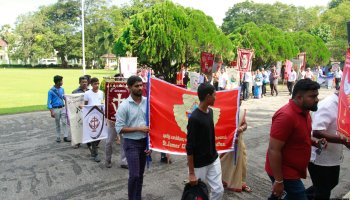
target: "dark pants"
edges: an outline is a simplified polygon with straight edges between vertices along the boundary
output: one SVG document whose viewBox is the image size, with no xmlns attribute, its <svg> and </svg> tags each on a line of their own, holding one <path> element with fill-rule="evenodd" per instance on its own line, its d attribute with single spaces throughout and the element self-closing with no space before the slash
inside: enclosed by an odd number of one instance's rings
<svg viewBox="0 0 350 200">
<path fill-rule="evenodd" d="M 307 198 L 304 185 L 300 179 L 293 180 L 289 180 L 283 179 L 284 189 L 286 192 L 287 193 L 284 199 L 285 200 L 307 200 Z M 273 200 L 277 199 L 272 193 L 268 199 L 269 200 Z M 270 177 L 272 184 L 274 183 L 275 179 L 272 177 Z"/>
<path fill-rule="evenodd" d="M 266 83 L 263 82 L 262 89 L 262 95 L 266 95 Z"/>
<path fill-rule="evenodd" d="M 276 97 L 278 95 L 277 84 L 276 82 L 276 84 L 272 83 L 270 83 L 271 93 L 272 97 L 274 94 L 275 91 L 276 93 Z"/>
<path fill-rule="evenodd" d="M 330 199 L 331 194 L 331 190 L 338 184 L 339 180 L 339 178 L 340 166 L 322 166 L 316 165 L 310 162 L 308 168 L 313 185 L 306 190 L 309 200 L 323 200 Z"/>
<path fill-rule="evenodd" d="M 293 90 L 294 84 L 294 82 L 287 82 L 287 87 L 290 95 L 291 95 Z"/>
<path fill-rule="evenodd" d="M 100 142 L 100 140 L 96 141 L 95 141 L 88 143 L 87 144 L 88 148 L 89 148 L 91 153 L 91 157 L 96 157 L 98 154 L 98 146 Z"/>
<path fill-rule="evenodd" d="M 243 82 L 243 88 L 242 86 L 243 94 L 243 98 L 246 99 L 244 100 L 249 99 L 249 82 Z"/>
<path fill-rule="evenodd" d="M 340 86 L 341 78 L 335 78 L 336 89 L 339 90 Z"/>
<path fill-rule="evenodd" d="M 144 151 L 146 150 L 146 139 L 136 140 L 135 140 L 124 138 L 124 149 L 129 169 L 128 190 L 128 199 L 131 200 L 141 200 L 142 187 L 143 181 L 143 176 L 145 168 L 146 160 L 146 155 Z"/>
</svg>

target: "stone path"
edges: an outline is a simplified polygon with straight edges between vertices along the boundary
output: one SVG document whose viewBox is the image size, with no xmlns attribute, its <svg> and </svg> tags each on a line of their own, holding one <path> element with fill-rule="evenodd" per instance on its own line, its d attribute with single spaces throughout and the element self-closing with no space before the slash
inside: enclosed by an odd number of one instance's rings
<svg viewBox="0 0 350 200">
<path fill-rule="evenodd" d="M 0 144 L 1 148 L 0 159 L 0 199 L 88 199 L 127 199 L 127 185 L 128 171 L 117 167 L 116 161 L 119 157 L 119 146 L 114 145 L 113 165 L 111 169 L 104 168 L 104 141 L 100 146 L 102 162 L 97 164 L 89 160 L 89 152 L 85 145 L 79 149 L 72 149 L 68 143 L 55 143 L 54 120 L 50 118 L 49 112 L 36 112 L 14 115 L 0 116 Z M 247 108 L 247 119 L 249 126 L 245 136 L 245 140 L 248 150 L 248 184 L 253 188 L 253 193 L 237 193 L 225 191 L 224 199 L 266 199 L 270 192 L 270 182 L 264 170 L 265 156 L 268 143 L 271 118 L 274 112 L 288 101 L 287 92 L 281 92 L 277 98 L 269 96 L 259 100 L 247 100 L 242 105 Z M 173 156 L 174 164 L 166 165 L 159 163 L 160 153 L 153 152 L 153 161 L 151 169 L 146 171 L 143 190 L 143 199 L 164 199 L 179 200 L 181 196 L 187 174 L 186 158 L 182 156 Z M 333 197 L 339 198 L 345 195 L 350 189 L 350 173 L 347 169 L 350 163 L 350 155 L 347 148 L 344 152 L 345 157 L 341 170 L 340 183 L 332 192 Z M 329 90 L 321 89 L 320 99 L 333 92 Z M 307 187 L 311 184 L 309 179 L 304 181 Z"/>
</svg>

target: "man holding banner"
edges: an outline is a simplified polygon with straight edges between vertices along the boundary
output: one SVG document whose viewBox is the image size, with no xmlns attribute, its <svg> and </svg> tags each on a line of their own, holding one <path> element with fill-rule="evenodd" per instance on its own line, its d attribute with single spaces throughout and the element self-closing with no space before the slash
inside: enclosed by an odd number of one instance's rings
<svg viewBox="0 0 350 200">
<path fill-rule="evenodd" d="M 84 104 L 87 105 L 91 106 L 95 106 L 103 104 L 104 100 L 104 95 L 102 91 L 100 90 L 99 89 L 99 82 L 98 78 L 93 77 L 91 80 L 92 89 L 84 93 Z M 91 152 L 91 159 L 95 161 L 96 162 L 100 162 L 100 159 L 98 155 L 98 146 L 100 142 L 100 140 L 95 140 L 86 144 L 88 145 L 88 146 Z M 86 126 L 88 125 L 83 125 Z"/>
<path fill-rule="evenodd" d="M 210 199 L 215 200 L 222 199 L 224 191 L 222 183 L 220 158 L 219 160 L 218 155 L 216 150 L 213 111 L 209 106 L 213 106 L 216 98 L 215 87 L 208 83 L 203 83 L 198 88 L 198 95 L 200 102 L 198 108 L 193 111 L 189 118 L 187 128 L 187 139 L 186 148 L 189 171 L 189 181 L 191 185 L 196 185 L 198 182 L 198 178 L 209 183 L 211 191 Z"/>
<path fill-rule="evenodd" d="M 137 76 L 130 76 L 127 81 L 127 85 L 130 91 L 130 96 L 119 105 L 116 116 L 116 123 L 115 127 L 118 134 L 123 134 L 124 140 L 124 149 L 127 160 L 129 170 L 128 189 L 128 200 L 141 200 L 142 187 L 143 181 L 143 176 L 146 163 L 146 156 L 151 152 L 148 150 L 146 150 L 147 141 L 146 140 L 146 136 L 149 131 L 149 127 L 146 124 L 146 108 L 147 102 L 146 98 L 142 96 L 143 83 L 141 78 Z"/>
</svg>

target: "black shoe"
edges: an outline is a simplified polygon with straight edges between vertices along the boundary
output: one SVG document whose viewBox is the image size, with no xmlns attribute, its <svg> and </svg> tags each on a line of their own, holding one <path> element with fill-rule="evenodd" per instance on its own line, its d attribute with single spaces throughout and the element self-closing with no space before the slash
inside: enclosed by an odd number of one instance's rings
<svg viewBox="0 0 350 200">
<path fill-rule="evenodd" d="M 124 169 L 128 169 L 128 165 L 126 165 L 123 164 L 119 166 Z"/>
<path fill-rule="evenodd" d="M 64 142 L 71 142 L 71 140 L 66 137 L 64 137 Z"/>
<path fill-rule="evenodd" d="M 110 161 L 106 161 L 105 164 L 106 169 L 107 168 L 111 168 L 112 167 L 112 163 Z"/>
<path fill-rule="evenodd" d="M 161 157 L 160 162 L 162 163 L 166 163 L 167 165 L 168 162 L 167 157 Z"/>
<path fill-rule="evenodd" d="M 56 140 L 57 143 L 60 143 L 61 141 L 60 137 L 57 137 Z"/>
</svg>

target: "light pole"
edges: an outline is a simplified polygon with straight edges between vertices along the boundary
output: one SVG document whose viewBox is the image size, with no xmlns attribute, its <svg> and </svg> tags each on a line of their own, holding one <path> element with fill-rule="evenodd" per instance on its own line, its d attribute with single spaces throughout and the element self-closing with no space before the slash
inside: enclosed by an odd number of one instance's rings
<svg viewBox="0 0 350 200">
<path fill-rule="evenodd" d="M 82 57 L 83 59 L 82 64 L 83 68 L 83 72 L 84 76 L 86 74 L 85 59 L 85 41 L 84 26 L 84 0 L 81 0 L 82 17 L 82 19 L 81 17 L 82 21 L 81 24 L 82 22 Z"/>
</svg>

